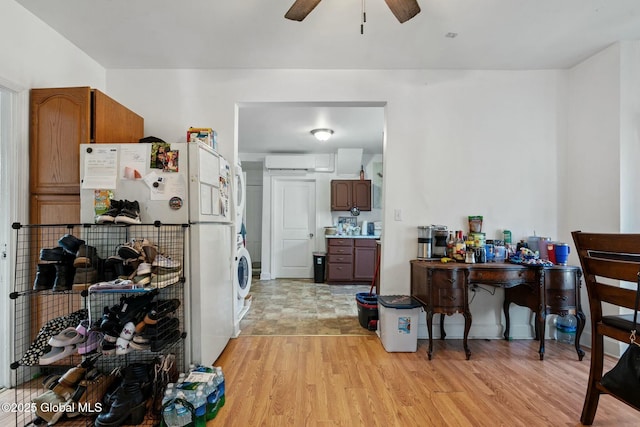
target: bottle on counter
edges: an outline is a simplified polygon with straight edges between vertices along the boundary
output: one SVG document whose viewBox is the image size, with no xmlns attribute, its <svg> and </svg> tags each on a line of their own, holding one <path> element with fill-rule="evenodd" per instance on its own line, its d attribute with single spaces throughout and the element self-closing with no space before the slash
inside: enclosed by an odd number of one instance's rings
<svg viewBox="0 0 640 427">
<path fill-rule="evenodd" d="M 446 256 L 453 259 L 454 257 L 456 240 L 454 234 L 455 233 L 451 230 L 449 233 L 447 241 L 447 247 Z"/>
<path fill-rule="evenodd" d="M 464 261 L 466 256 L 466 246 L 462 230 L 458 230 L 456 233 L 456 241 L 455 245 L 454 258 L 459 261 Z"/>
<path fill-rule="evenodd" d="M 361 165 L 361 169 L 360 171 L 359 178 L 360 180 L 364 180 L 364 172 L 363 165 Z"/>
</svg>

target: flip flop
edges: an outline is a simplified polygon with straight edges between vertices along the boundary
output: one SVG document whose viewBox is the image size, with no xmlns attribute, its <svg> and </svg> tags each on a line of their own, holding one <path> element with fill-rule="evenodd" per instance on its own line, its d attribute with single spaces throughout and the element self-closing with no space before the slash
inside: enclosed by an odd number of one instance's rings
<svg viewBox="0 0 640 427">
<path fill-rule="evenodd" d="M 151 309 L 145 317 L 144 322 L 148 325 L 155 325 L 160 319 L 177 310 L 181 303 L 179 299 L 173 299 L 169 300 L 162 300 L 152 303 Z"/>
<path fill-rule="evenodd" d="M 158 352 L 162 351 L 167 347 L 176 342 L 181 338 L 181 332 L 176 329 L 175 330 L 169 331 L 165 334 L 158 338 L 160 339 L 151 340 L 150 343 L 151 344 L 150 348 L 152 352 Z"/>
</svg>

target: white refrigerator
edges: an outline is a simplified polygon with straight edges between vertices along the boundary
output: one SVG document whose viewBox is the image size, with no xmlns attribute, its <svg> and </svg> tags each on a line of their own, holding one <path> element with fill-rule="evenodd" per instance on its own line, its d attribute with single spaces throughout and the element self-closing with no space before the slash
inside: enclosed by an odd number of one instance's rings
<svg viewBox="0 0 640 427">
<path fill-rule="evenodd" d="M 189 224 L 185 246 L 185 319 L 191 319 L 185 326 L 187 333 L 185 355 L 187 361 L 211 365 L 220 355 L 233 334 L 233 290 L 232 273 L 234 244 L 231 202 L 233 178 L 229 163 L 209 146 L 196 142 L 188 143 L 88 144 L 81 144 L 80 168 L 81 182 L 81 222 L 94 223 L 97 211 L 104 210 L 105 199 L 137 201 L 140 207 L 141 224 L 153 224 L 156 220 L 166 224 Z"/>
</svg>

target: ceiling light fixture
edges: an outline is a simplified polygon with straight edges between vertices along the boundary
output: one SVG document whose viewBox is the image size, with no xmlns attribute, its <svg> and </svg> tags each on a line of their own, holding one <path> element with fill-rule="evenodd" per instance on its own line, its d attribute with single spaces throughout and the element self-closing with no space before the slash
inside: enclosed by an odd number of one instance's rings
<svg viewBox="0 0 640 427">
<path fill-rule="evenodd" d="M 321 128 L 317 129 L 314 129 L 309 132 L 319 141 L 323 141 L 322 142 L 326 141 L 333 135 L 334 131 L 330 129 L 326 128 Z"/>
</svg>

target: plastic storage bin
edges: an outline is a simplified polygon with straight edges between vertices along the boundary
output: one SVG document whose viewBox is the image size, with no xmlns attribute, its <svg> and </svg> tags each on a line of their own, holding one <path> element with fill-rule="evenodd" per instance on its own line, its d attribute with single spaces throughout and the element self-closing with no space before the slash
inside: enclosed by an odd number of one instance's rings
<svg viewBox="0 0 640 427">
<path fill-rule="evenodd" d="M 422 308 L 421 304 L 410 296 L 392 295 L 378 296 L 379 310 L 378 333 L 384 347 L 387 352 L 417 352 L 417 341 L 419 318 L 422 312 Z"/>
<path fill-rule="evenodd" d="M 359 322 L 362 327 L 371 330 L 376 330 L 378 319 L 378 296 L 370 293 L 357 293 L 356 298 Z"/>
</svg>

